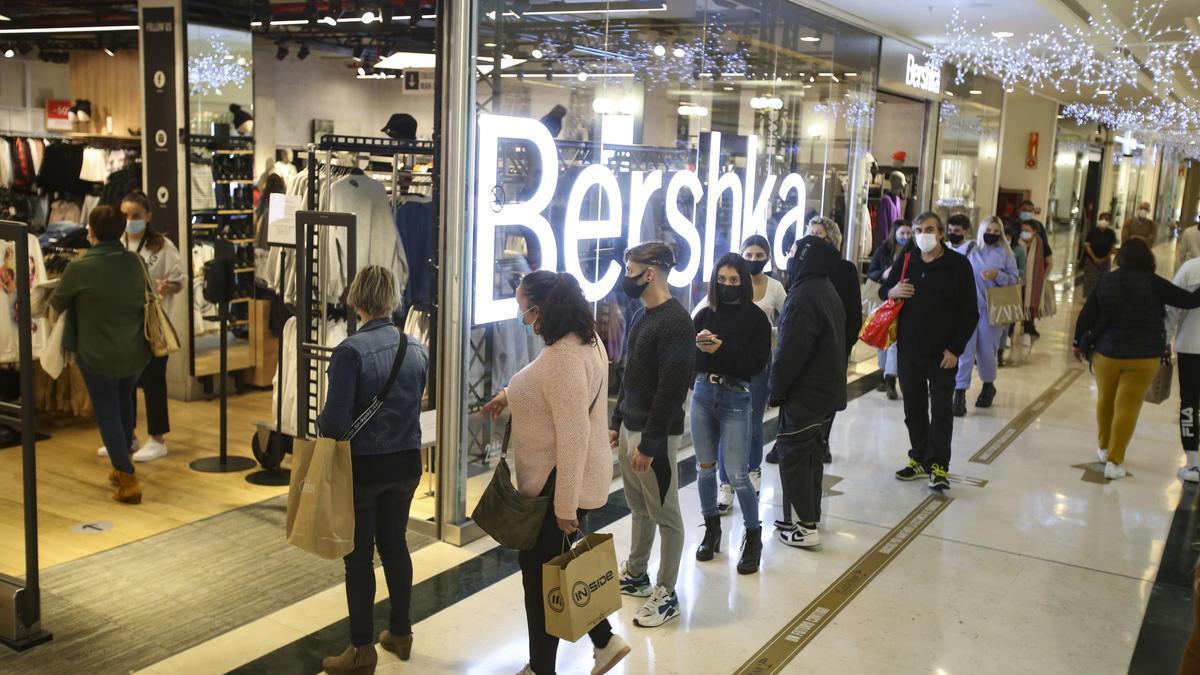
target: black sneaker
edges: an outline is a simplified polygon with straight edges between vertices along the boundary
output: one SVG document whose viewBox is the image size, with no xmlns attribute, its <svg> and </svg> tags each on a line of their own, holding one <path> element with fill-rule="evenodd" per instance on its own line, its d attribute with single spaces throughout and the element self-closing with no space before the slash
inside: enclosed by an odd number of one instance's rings
<svg viewBox="0 0 1200 675">
<path fill-rule="evenodd" d="M 952 416 L 959 417 L 965 416 L 967 411 L 965 395 L 965 390 L 957 389 L 954 392 L 952 402 Z"/>
<path fill-rule="evenodd" d="M 909 458 L 907 465 L 903 468 L 895 473 L 896 478 L 903 481 L 911 481 L 919 479 L 927 475 L 925 468 L 918 462 L 914 459 Z"/>
<path fill-rule="evenodd" d="M 929 488 L 941 492 L 950 488 L 947 471 L 938 464 L 933 464 L 929 474 Z"/>
<path fill-rule="evenodd" d="M 888 400 L 893 400 L 891 401 L 899 400 L 900 396 L 897 390 L 897 380 L 896 376 L 885 376 L 885 386 Z"/>
</svg>

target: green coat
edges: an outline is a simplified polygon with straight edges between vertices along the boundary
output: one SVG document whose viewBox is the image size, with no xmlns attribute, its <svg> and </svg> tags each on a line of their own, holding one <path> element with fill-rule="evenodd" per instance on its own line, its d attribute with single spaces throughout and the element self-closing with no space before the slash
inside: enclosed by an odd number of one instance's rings
<svg viewBox="0 0 1200 675">
<path fill-rule="evenodd" d="M 81 258 L 68 265 L 48 303 L 57 311 L 69 311 L 63 346 L 82 360 L 89 371 L 105 376 L 119 378 L 139 375 L 152 357 L 144 333 L 144 310 L 146 282 L 141 259 L 134 253 L 127 252 L 119 240 L 95 245 Z"/>
</svg>

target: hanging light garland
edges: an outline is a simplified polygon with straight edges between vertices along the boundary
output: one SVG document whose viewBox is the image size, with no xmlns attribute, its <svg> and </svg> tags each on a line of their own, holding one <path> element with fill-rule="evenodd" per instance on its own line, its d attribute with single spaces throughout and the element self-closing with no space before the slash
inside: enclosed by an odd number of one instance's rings
<svg viewBox="0 0 1200 675">
<path fill-rule="evenodd" d="M 1063 108 L 1062 114 L 1082 124 L 1097 123 L 1118 131 L 1133 131 L 1166 145 L 1179 146 L 1196 144 L 1196 139 L 1200 137 L 1200 100 L 1190 97 L 1178 101 L 1164 101 L 1151 97 L 1143 97 L 1123 105 L 1109 104 L 1072 103 Z"/>
<path fill-rule="evenodd" d="M 227 44 L 215 37 L 210 40 L 209 51 L 188 57 L 188 82 L 192 95 L 221 95 L 224 88 L 231 85 L 238 89 L 242 88 L 251 76 L 250 65 L 244 57 L 240 58 L 234 56 Z"/>
<path fill-rule="evenodd" d="M 961 84 L 968 73 L 981 74 L 997 78 L 1009 89 L 1019 86 L 1083 95 L 1085 88 L 1095 88 L 1099 91 L 1116 92 L 1122 86 L 1137 87 L 1139 75 L 1144 72 L 1152 77 L 1155 96 L 1166 97 L 1173 93 L 1177 79 L 1200 88 L 1200 80 L 1190 67 L 1190 60 L 1200 55 L 1200 37 L 1181 26 L 1154 27 L 1168 0 L 1156 0 L 1140 12 L 1141 5 L 1136 3 L 1129 29 L 1118 23 L 1106 5 L 1089 20 L 1087 27 L 1065 26 L 1054 32 L 1035 34 L 1023 42 L 1011 42 L 995 37 L 981 26 L 969 26 L 956 8 L 947 26 L 947 36 L 954 36 L 931 52 L 930 57 L 937 66 L 949 61 L 957 66 L 957 81 Z M 1139 62 L 1138 52 L 1144 54 Z"/>
</svg>

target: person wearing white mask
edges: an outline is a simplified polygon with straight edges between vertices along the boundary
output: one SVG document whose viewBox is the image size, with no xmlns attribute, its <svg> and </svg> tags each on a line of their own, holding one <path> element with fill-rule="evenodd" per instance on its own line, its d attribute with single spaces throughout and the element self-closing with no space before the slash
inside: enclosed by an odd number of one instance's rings
<svg viewBox="0 0 1200 675">
<path fill-rule="evenodd" d="M 1180 267 L 1190 260 L 1196 258 L 1200 258 L 1200 221 L 1198 221 L 1183 229 L 1180 234 L 1177 250 L 1177 267 Z"/>
<path fill-rule="evenodd" d="M 170 317 L 174 296 L 183 289 L 186 278 L 181 256 L 175 244 L 161 233 L 148 225 L 152 218 L 149 200 L 144 193 L 135 190 L 123 198 L 120 209 L 126 220 L 126 230 L 121 239 L 127 250 L 137 252 L 144 261 L 155 291 L 161 296 L 164 308 Z M 148 441 L 140 446 L 135 434 L 131 450 L 134 462 L 146 462 L 161 458 L 167 454 L 165 435 L 170 430 L 167 397 L 166 374 L 167 356 L 152 358 L 137 381 L 137 387 L 143 389 L 146 410 Z M 98 451 L 99 456 L 107 456 L 107 447 L 101 447 Z M 134 394 L 134 416 L 136 420 L 136 388 Z"/>
<path fill-rule="evenodd" d="M 1152 220 L 1149 202 L 1141 202 L 1135 212 L 1134 217 L 1127 220 L 1122 228 L 1121 239 L 1122 243 L 1131 238 L 1139 238 L 1144 241 L 1153 249 L 1157 238 L 1158 230 L 1157 224 Z"/>
<path fill-rule="evenodd" d="M 943 244 L 945 229 L 937 213 L 925 212 L 915 220 L 914 228 L 917 251 L 908 252 L 908 270 L 904 277 L 904 264 L 895 264 L 881 285 L 880 299 L 904 299 L 905 303 L 898 316 L 898 372 L 911 448 L 907 465 L 896 473 L 897 480 L 912 481 L 927 477 L 930 489 L 942 492 L 950 487 L 947 475 L 950 460 L 953 426 L 952 403 L 959 360 L 976 329 L 979 319 L 975 274 L 969 261 Z"/>
<path fill-rule="evenodd" d="M 1107 213 L 1101 213 L 1098 218 L 1096 227 L 1089 232 L 1084 246 L 1085 256 L 1083 267 L 1083 291 L 1085 299 L 1089 296 L 1097 284 L 1101 274 L 1108 271 L 1111 267 L 1111 258 L 1115 252 L 1116 242 L 1116 235 L 1111 226 L 1111 215 Z"/>
</svg>

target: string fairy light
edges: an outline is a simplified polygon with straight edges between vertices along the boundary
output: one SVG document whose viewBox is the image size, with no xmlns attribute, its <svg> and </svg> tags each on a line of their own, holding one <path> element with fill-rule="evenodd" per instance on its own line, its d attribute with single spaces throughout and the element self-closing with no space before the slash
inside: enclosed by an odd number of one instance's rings
<svg viewBox="0 0 1200 675">
<path fill-rule="evenodd" d="M 223 88 L 231 85 L 240 90 L 251 77 L 250 66 L 244 58 L 235 58 L 227 44 L 214 36 L 210 41 L 208 51 L 188 57 L 188 81 L 192 95 L 221 94 Z"/>
</svg>

